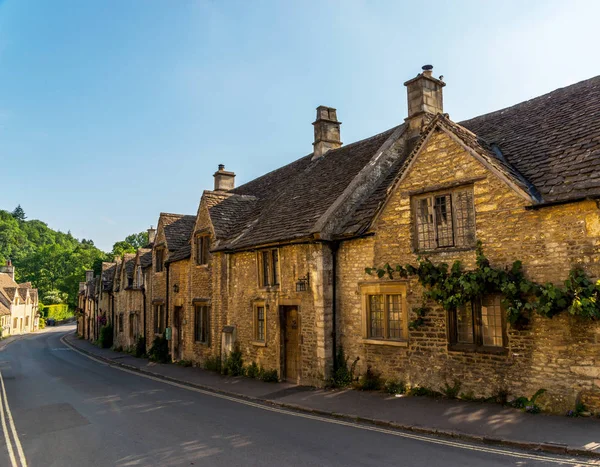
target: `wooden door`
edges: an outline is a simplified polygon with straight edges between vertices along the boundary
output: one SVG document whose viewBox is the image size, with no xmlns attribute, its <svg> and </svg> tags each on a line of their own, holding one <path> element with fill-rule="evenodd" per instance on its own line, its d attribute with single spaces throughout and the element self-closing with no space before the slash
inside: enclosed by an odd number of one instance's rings
<svg viewBox="0 0 600 467">
<path fill-rule="evenodd" d="M 174 318 L 173 335 L 172 334 L 173 341 L 173 358 L 176 360 L 180 360 L 182 347 L 181 342 L 181 330 L 183 318 L 183 310 L 181 306 L 176 306 L 174 310 Z"/>
<path fill-rule="evenodd" d="M 286 307 L 285 312 L 285 336 L 284 340 L 285 346 L 285 377 L 288 382 L 297 383 L 299 374 L 299 324 L 298 309 L 295 307 Z"/>
</svg>

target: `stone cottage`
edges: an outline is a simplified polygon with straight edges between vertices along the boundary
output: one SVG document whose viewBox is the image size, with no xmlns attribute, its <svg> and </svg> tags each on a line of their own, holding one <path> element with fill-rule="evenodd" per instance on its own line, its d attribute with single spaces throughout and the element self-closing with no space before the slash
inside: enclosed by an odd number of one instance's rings
<svg viewBox="0 0 600 467">
<path fill-rule="evenodd" d="M 0 267 L 0 335 L 5 337 L 9 335 L 22 334 L 35 331 L 38 327 L 38 293 L 37 289 L 33 288 L 31 283 L 27 282 L 19 284 L 14 280 L 15 274 L 14 267 L 9 260 L 5 266 Z"/>
</svg>

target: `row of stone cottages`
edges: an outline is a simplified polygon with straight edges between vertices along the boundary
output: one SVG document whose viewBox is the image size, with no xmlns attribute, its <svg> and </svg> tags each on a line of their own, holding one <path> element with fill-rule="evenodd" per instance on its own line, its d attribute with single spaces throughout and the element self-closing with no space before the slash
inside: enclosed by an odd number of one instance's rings
<svg viewBox="0 0 600 467">
<path fill-rule="evenodd" d="M 208 357 L 223 355 L 237 345 L 245 360 L 278 371 L 280 379 L 310 385 L 323 385 L 333 372 L 336 348 L 342 346 L 350 363 L 359 357 L 355 373 L 364 373 L 369 366 L 386 377 L 436 389 L 461 380 L 461 391 L 483 397 L 507 391 L 512 396 L 530 395 L 540 388 L 548 389 L 543 402 L 548 409 L 563 410 L 582 400 L 591 408 L 600 409 L 600 324 L 565 312 L 548 319 L 534 312 L 521 326 L 510 325 L 501 293 L 482 293 L 467 303 L 450 309 L 423 297 L 424 288 L 415 276 L 383 278 L 366 274 L 365 267 L 387 264 L 415 264 L 424 255 L 434 263 L 461 261 L 467 271 L 476 267 L 476 246 L 479 241 L 492 267 L 500 270 L 520 259 L 527 280 L 562 284 L 572 267 L 582 267 L 591 278 L 599 277 L 600 216 L 600 77 L 592 78 L 502 110 L 457 123 L 444 113 L 442 94 L 445 82 L 432 76 L 430 65 L 405 84 L 408 94 L 408 115 L 402 124 L 364 140 L 343 146 L 335 108 L 317 107 L 312 153 L 235 189 L 234 174 L 219 166 L 213 190 L 203 192 L 196 215 L 161 214 L 151 245 L 114 263 L 104 263 L 101 276 L 82 285 L 81 308 L 86 310 L 79 331 L 92 340 L 98 336 L 98 317 L 116 323 L 115 345 L 127 347 L 143 334 L 148 344 L 171 327 L 170 349 L 173 360 L 185 359 L 201 364 Z"/>
</svg>

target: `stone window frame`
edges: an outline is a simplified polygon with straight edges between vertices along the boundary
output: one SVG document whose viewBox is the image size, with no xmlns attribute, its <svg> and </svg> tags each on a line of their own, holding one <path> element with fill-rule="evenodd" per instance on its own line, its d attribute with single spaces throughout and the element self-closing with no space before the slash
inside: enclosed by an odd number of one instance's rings
<svg viewBox="0 0 600 467">
<path fill-rule="evenodd" d="M 270 248 L 268 249 L 262 249 L 257 251 L 256 258 L 258 284 L 259 288 L 266 289 L 278 289 L 280 286 L 280 256 L 278 248 Z M 267 267 L 265 268 L 265 263 Z"/>
<path fill-rule="evenodd" d="M 257 346 L 266 346 L 267 338 L 267 315 L 268 307 L 266 301 L 262 300 L 254 301 L 252 307 L 253 313 L 253 339 L 252 343 Z M 259 312 L 262 307 L 262 337 L 261 334 L 261 329 L 259 325 L 260 321 L 259 318 Z"/>
<path fill-rule="evenodd" d="M 366 344 L 385 345 L 403 347 L 408 346 L 409 334 L 408 321 L 407 286 L 407 281 L 390 281 L 382 283 L 369 282 L 359 283 L 362 305 L 362 342 Z M 375 295 L 382 295 L 384 304 L 383 317 L 383 337 L 371 337 L 369 316 L 370 312 L 369 297 Z M 389 338 L 389 316 L 388 301 L 387 297 L 391 295 L 401 295 L 401 322 L 402 338 Z"/>
<path fill-rule="evenodd" d="M 155 248 L 155 271 L 156 273 L 160 273 L 164 271 L 165 255 L 165 250 L 164 246 L 160 246 Z"/>
<path fill-rule="evenodd" d="M 471 310 L 471 322 L 472 342 L 460 342 L 458 336 L 458 317 L 460 310 L 456 309 L 448 312 L 448 350 L 460 352 L 473 352 L 503 354 L 508 353 L 507 319 L 505 309 L 501 302 L 503 296 L 499 294 L 490 294 L 463 305 L 462 309 L 468 306 Z M 495 305 L 499 307 L 502 313 L 501 320 L 501 330 L 502 346 L 492 345 L 484 343 L 484 329 L 482 308 L 484 307 L 482 302 L 487 299 L 491 299 L 495 301 Z"/>
<path fill-rule="evenodd" d="M 164 333 L 165 329 L 164 322 L 165 314 L 164 310 L 165 304 L 161 302 L 154 302 L 153 305 L 153 325 L 154 323 L 153 330 L 155 335 L 160 335 Z"/>
<path fill-rule="evenodd" d="M 210 233 L 206 232 L 199 232 L 195 234 L 194 241 L 194 246 L 195 264 L 198 266 L 208 266 L 211 255 L 210 252 L 211 237 Z"/>
<path fill-rule="evenodd" d="M 411 199 L 413 238 L 413 247 L 415 252 L 429 252 L 470 250 L 475 248 L 477 243 L 476 228 L 476 216 L 474 200 L 474 181 L 469 181 L 462 183 L 430 188 L 410 193 Z M 450 234 L 451 238 L 446 237 L 442 239 L 447 244 L 440 244 L 438 225 L 435 206 L 436 200 L 444 198 L 450 202 L 450 215 L 451 229 L 446 228 L 444 232 Z M 420 227 L 425 224 L 420 221 L 420 210 L 419 203 L 424 200 L 430 200 L 428 208 L 431 221 L 426 223 L 433 229 L 433 233 L 435 245 L 423 245 L 424 240 L 421 236 Z M 460 195 L 467 193 L 467 211 L 459 217 L 457 200 Z M 472 232 L 465 224 L 469 216 L 472 218 Z M 443 204 L 439 202 L 441 211 Z M 459 233 L 462 228 L 463 232 Z"/>
<path fill-rule="evenodd" d="M 195 299 L 193 302 L 194 319 L 193 324 L 194 328 L 194 343 L 210 346 L 210 319 L 211 309 L 210 300 L 200 299 Z M 202 327 L 198 327 L 200 314 L 200 323 L 204 328 L 204 339 L 198 336 L 202 334 Z"/>
</svg>

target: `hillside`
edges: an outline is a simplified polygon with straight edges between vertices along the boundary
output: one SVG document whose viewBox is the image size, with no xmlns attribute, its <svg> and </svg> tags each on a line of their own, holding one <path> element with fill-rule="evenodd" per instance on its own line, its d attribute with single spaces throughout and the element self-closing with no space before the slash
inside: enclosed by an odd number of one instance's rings
<svg viewBox="0 0 600 467">
<path fill-rule="evenodd" d="M 76 306 L 79 281 L 83 280 L 86 269 L 94 269 L 97 274 L 101 267 L 101 262 L 106 260 L 108 255 L 94 246 L 93 241 L 84 239 L 78 240 L 70 234 L 53 230 L 40 220 L 26 220 L 25 214 L 19 205 L 12 213 L 0 209 L 0 264 L 4 264 L 9 257 L 15 265 L 17 282 L 30 282 L 39 289 L 40 301 L 45 304 L 58 303 L 68 303 L 71 308 Z"/>
</svg>

